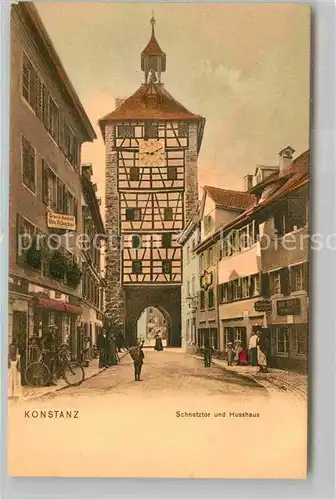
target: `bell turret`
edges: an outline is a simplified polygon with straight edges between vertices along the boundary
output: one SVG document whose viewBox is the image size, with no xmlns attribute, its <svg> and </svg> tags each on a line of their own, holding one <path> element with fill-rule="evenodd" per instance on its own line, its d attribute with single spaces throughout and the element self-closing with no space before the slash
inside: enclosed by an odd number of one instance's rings
<svg viewBox="0 0 336 500">
<path fill-rule="evenodd" d="M 161 49 L 156 39 L 155 34 L 155 24 L 156 22 L 153 14 L 150 22 L 152 26 L 152 33 L 151 38 L 149 42 L 143 51 L 141 55 L 141 68 L 144 73 L 145 79 L 145 83 L 161 83 L 161 73 L 166 70 L 166 55 Z"/>
</svg>

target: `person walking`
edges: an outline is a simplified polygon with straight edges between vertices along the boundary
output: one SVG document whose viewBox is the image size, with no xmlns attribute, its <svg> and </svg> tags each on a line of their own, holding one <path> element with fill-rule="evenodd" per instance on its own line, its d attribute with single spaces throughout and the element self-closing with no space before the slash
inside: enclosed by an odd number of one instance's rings
<svg viewBox="0 0 336 500">
<path fill-rule="evenodd" d="M 206 345 L 204 348 L 204 366 L 207 367 L 211 367 L 211 359 L 212 353 L 214 350 L 210 345 Z"/>
<path fill-rule="evenodd" d="M 97 344 L 99 351 L 99 368 L 103 368 L 107 366 L 106 351 L 106 346 L 107 348 L 106 341 L 106 331 L 104 328 L 99 334 L 97 340 Z"/>
<path fill-rule="evenodd" d="M 268 365 L 267 358 L 268 354 L 269 344 L 268 340 L 265 334 L 260 330 L 258 333 L 257 349 L 258 363 L 259 367 L 259 371 L 264 373 L 269 371 L 268 370 Z"/>
<path fill-rule="evenodd" d="M 159 334 L 156 334 L 155 337 L 155 343 L 154 350 L 159 351 L 163 351 L 163 347 L 162 340 Z"/>
<path fill-rule="evenodd" d="M 257 346 L 258 336 L 255 330 L 252 334 L 251 338 L 250 336 L 249 347 L 250 357 L 252 366 L 256 366 L 258 365 Z"/>
<path fill-rule="evenodd" d="M 114 366 L 118 364 L 117 353 L 116 343 L 114 335 L 110 332 L 107 335 L 107 365 L 110 366 Z"/>
<path fill-rule="evenodd" d="M 137 345 L 130 348 L 129 352 L 132 358 L 134 366 L 134 371 L 135 381 L 141 381 L 141 377 L 140 379 L 142 367 L 145 356 L 143 351 L 144 341 L 140 341 Z"/>
<path fill-rule="evenodd" d="M 232 366 L 233 356 L 234 358 L 233 349 L 233 343 L 228 341 L 226 349 L 227 357 L 228 366 Z"/>
</svg>

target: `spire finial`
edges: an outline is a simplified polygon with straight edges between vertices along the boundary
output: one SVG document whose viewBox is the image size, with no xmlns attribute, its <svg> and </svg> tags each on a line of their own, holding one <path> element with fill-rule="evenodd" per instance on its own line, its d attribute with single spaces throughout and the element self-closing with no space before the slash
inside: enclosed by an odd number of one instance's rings
<svg viewBox="0 0 336 500">
<path fill-rule="evenodd" d="M 155 29 L 154 29 L 156 21 L 154 15 L 154 10 L 152 10 L 152 17 L 150 21 L 150 22 L 152 26 L 152 37 L 155 37 Z"/>
</svg>

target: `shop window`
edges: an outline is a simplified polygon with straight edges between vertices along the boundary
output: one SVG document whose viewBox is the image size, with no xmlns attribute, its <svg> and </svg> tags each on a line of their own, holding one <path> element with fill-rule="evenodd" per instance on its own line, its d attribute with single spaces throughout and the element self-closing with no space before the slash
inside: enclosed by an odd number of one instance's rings
<svg viewBox="0 0 336 500">
<path fill-rule="evenodd" d="M 299 355 L 303 356 L 307 356 L 308 350 L 308 337 L 307 326 L 305 325 L 296 325 L 291 327 L 291 336 L 293 344 L 293 350 Z"/>
<path fill-rule="evenodd" d="M 289 336 L 288 327 L 282 326 L 278 327 L 274 327 L 272 330 L 272 350 L 274 354 L 278 354 L 287 355 L 289 354 Z"/>
</svg>

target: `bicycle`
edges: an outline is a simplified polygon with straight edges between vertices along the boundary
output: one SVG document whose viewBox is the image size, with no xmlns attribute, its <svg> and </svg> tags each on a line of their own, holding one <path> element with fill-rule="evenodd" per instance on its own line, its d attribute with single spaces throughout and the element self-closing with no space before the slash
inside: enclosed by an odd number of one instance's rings
<svg viewBox="0 0 336 500">
<path fill-rule="evenodd" d="M 44 362 L 42 357 L 37 361 L 30 363 L 25 370 L 25 379 L 29 386 L 34 387 L 43 387 L 53 380 L 54 376 L 61 375 L 69 386 L 77 386 L 81 384 L 85 378 L 85 371 L 81 364 L 77 362 L 69 360 L 66 350 L 64 349 L 57 350 L 55 354 L 55 359 L 57 367 L 51 372 L 46 363 Z"/>
</svg>

